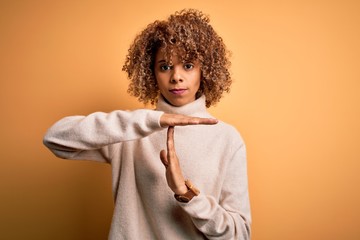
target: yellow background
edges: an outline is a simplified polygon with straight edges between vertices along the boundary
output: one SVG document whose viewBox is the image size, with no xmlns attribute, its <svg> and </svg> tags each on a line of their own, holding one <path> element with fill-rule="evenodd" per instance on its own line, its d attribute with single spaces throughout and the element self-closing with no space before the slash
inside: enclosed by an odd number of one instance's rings
<svg viewBox="0 0 360 240">
<path fill-rule="evenodd" d="M 2 239 L 106 239 L 111 219 L 112 208 L 111 175 L 110 167 L 103 164 L 82 161 L 76 162 L 57 159 L 42 144 L 42 138 L 47 128 L 63 116 L 119 109 L 133 109 L 144 107 L 126 93 L 128 81 L 121 69 L 130 42 L 138 32 L 155 19 L 163 19 L 176 10 L 190 7 L 200 9 L 211 16 L 212 24 L 232 52 L 232 73 L 235 81 L 231 91 L 216 107 L 209 109 L 215 116 L 237 127 L 246 141 L 248 152 L 249 186 L 253 219 L 253 240 L 360 239 L 360 105 L 360 3 L 355 0 L 321 1 L 317 0 L 271 1 L 225 1 L 159 1 L 103 1 L 99 0 L 83 1 L 70 0 L 54 1 L 16 0 L 0 2 L 0 69 L 1 129 L 0 206 L 0 235 Z"/>
</svg>

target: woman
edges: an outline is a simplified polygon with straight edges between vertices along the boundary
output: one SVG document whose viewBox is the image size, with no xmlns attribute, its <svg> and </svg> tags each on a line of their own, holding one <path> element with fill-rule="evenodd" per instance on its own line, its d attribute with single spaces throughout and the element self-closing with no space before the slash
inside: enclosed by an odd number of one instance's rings
<svg viewBox="0 0 360 240">
<path fill-rule="evenodd" d="M 133 111 L 125 111 L 117 110 L 110 113 L 97 112 L 86 116 L 75 116 L 62 119 L 56 123 L 49 129 L 44 138 L 44 143 L 56 156 L 67 159 L 85 159 L 109 163 L 112 167 L 114 200 L 115 205 L 109 239 L 249 239 L 251 219 L 248 192 L 245 144 L 234 127 L 213 118 L 206 109 L 220 100 L 224 91 L 229 91 L 231 80 L 228 69 L 229 63 L 225 46 L 221 39 L 209 24 L 209 19 L 199 11 L 190 9 L 175 13 L 165 21 L 156 21 L 145 28 L 135 39 L 129 50 L 123 70 L 127 72 L 130 80 L 129 92 L 144 103 L 150 102 L 156 106 L 155 110 L 141 109 Z"/>
</svg>

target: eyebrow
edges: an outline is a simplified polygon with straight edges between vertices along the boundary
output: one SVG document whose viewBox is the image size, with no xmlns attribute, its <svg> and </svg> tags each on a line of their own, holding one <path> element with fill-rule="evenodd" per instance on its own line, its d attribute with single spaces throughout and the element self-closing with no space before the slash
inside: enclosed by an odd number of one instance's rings
<svg viewBox="0 0 360 240">
<path fill-rule="evenodd" d="M 158 61 L 156 62 L 158 63 L 168 63 L 166 60 L 162 59 Z M 184 61 L 184 63 L 196 63 L 196 61 L 194 60 L 190 60 L 188 61 Z"/>
</svg>

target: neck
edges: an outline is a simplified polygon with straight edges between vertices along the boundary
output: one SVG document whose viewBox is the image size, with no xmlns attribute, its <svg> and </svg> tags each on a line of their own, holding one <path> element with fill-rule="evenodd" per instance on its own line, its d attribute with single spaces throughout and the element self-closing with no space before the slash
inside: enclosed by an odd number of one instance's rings
<svg viewBox="0 0 360 240">
<path fill-rule="evenodd" d="M 177 107 L 172 105 L 161 95 L 160 95 L 156 106 L 156 110 L 162 111 L 167 113 L 180 114 L 192 116 L 202 116 L 206 115 L 207 116 L 209 115 L 206 110 L 205 100 L 205 96 L 202 96 L 192 102 L 182 106 Z"/>
</svg>

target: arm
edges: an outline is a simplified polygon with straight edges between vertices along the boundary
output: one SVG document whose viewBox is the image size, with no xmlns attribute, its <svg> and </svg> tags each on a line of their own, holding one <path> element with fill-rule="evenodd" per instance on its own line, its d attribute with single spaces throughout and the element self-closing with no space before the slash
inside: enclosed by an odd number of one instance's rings
<svg viewBox="0 0 360 240">
<path fill-rule="evenodd" d="M 220 198 L 218 202 L 213 196 L 206 196 L 203 194 L 193 198 L 189 203 L 179 203 L 192 219 L 195 226 L 209 239 L 250 239 L 250 225 L 251 221 L 248 191 L 246 153 L 245 146 L 242 144 L 235 152 L 226 168 L 226 177 L 222 185 Z M 160 157 L 166 169 L 166 176 L 169 186 L 175 194 L 184 194 L 187 190 L 174 147 L 173 128 L 169 128 L 167 140 L 167 155 L 164 150 L 160 152 Z"/>
<path fill-rule="evenodd" d="M 226 178 L 224 181 L 219 202 L 218 203 L 214 197 L 200 194 L 187 204 L 181 204 L 183 208 L 191 217 L 196 227 L 210 239 L 250 239 L 250 226 L 251 222 L 247 175 L 246 156 L 245 147 L 243 144 L 236 152 L 226 170 Z"/>
<path fill-rule="evenodd" d="M 87 159 L 101 161 L 110 161 L 111 155 L 111 145 L 116 143 L 133 140 L 145 137 L 154 132 L 163 129 L 163 127 L 179 125 L 212 124 L 218 123 L 216 119 L 200 118 L 174 114 L 167 114 L 160 111 L 142 109 L 134 111 L 123 111 L 119 110 L 108 113 L 97 112 L 86 116 L 77 116 L 67 117 L 62 119 L 56 123 L 49 129 L 44 137 L 43 142 L 56 156 L 67 159 Z"/>
<path fill-rule="evenodd" d="M 143 109 L 134 111 L 121 111 L 119 110 L 108 113 L 97 112 L 86 116 L 78 116 L 66 117 L 55 123 L 46 133 L 43 140 L 44 144 L 58 157 L 69 159 L 89 159 L 101 161 L 108 161 L 111 154 L 111 149 L 107 146 L 124 141 L 128 141 L 144 137 L 155 131 L 163 129 L 160 125 L 160 118 L 163 112 Z"/>
</svg>

